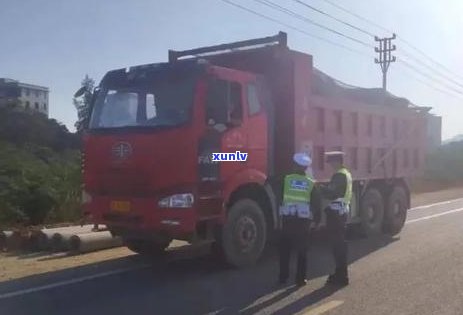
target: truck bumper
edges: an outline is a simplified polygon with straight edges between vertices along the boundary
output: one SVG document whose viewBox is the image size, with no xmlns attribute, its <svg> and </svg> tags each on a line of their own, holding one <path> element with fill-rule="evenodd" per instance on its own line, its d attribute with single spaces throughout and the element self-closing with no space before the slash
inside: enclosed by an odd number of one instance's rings
<svg viewBox="0 0 463 315">
<path fill-rule="evenodd" d="M 85 205 L 85 214 L 90 215 L 93 222 L 100 224 L 105 224 L 109 229 L 117 231 L 124 231 L 133 236 L 139 235 L 141 237 L 145 238 L 151 235 L 161 234 L 178 239 L 186 239 L 196 231 L 197 213 L 196 208 L 158 208 L 156 198 L 132 198 L 110 197 L 93 197 L 91 202 Z M 124 209 L 112 209 L 112 202 L 123 202 L 128 207 Z"/>
</svg>

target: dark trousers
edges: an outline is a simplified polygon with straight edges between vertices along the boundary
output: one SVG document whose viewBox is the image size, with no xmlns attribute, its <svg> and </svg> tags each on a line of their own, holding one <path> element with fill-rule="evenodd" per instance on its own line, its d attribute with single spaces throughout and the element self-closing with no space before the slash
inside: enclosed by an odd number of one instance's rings
<svg viewBox="0 0 463 315">
<path fill-rule="evenodd" d="M 310 242 L 309 238 L 310 236 L 309 230 L 310 226 L 310 220 L 306 219 L 300 219 L 296 217 L 282 217 L 283 225 L 280 238 L 279 251 L 279 266 L 280 264 L 279 277 L 279 281 L 286 281 L 289 276 L 289 271 L 290 259 L 292 252 L 296 252 L 297 256 L 297 264 L 296 281 L 301 281 L 306 278 L 307 262 L 307 253 Z"/>
<path fill-rule="evenodd" d="M 335 275 L 339 277 L 348 277 L 348 260 L 347 262 L 348 251 L 346 239 L 346 230 L 347 214 L 339 215 L 337 211 L 328 208 L 325 210 L 326 214 L 326 225 L 328 236 L 330 243 L 336 267 L 335 271 Z"/>
</svg>

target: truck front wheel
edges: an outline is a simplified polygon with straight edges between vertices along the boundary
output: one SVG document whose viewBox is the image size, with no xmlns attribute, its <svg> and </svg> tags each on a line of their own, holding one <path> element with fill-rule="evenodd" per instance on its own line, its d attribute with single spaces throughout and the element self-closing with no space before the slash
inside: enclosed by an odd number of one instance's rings
<svg viewBox="0 0 463 315">
<path fill-rule="evenodd" d="M 263 212 L 258 203 L 250 199 L 242 199 L 233 204 L 228 212 L 227 220 L 222 230 L 221 247 L 226 262 L 235 267 L 240 267 L 250 265 L 256 262 L 262 253 L 266 243 L 266 221 Z"/>
<path fill-rule="evenodd" d="M 403 227 L 405 223 L 407 215 L 407 205 L 408 197 L 405 189 L 399 186 L 394 187 L 387 200 L 386 206 L 387 206 L 385 213 L 384 231 L 388 234 L 393 236 L 399 233 Z"/>
<path fill-rule="evenodd" d="M 368 236 L 378 235 L 382 232 L 384 213 L 384 209 L 383 198 L 380 192 L 376 189 L 370 187 L 362 197 L 361 202 L 360 213 L 361 223 L 364 233 Z"/>
<path fill-rule="evenodd" d="M 165 249 L 170 245 L 171 240 L 155 241 L 151 240 L 135 239 L 124 239 L 124 244 L 132 251 L 141 255 L 146 256 L 155 257 L 160 256 L 165 253 Z"/>
</svg>

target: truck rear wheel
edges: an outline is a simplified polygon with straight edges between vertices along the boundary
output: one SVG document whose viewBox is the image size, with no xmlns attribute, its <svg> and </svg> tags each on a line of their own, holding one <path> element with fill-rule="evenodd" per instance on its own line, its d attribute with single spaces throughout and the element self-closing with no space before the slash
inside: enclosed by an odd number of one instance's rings
<svg viewBox="0 0 463 315">
<path fill-rule="evenodd" d="M 366 191 L 361 200 L 360 215 L 361 221 L 361 225 L 364 233 L 368 236 L 379 235 L 382 231 L 383 225 L 384 211 L 384 207 L 383 198 L 380 192 L 377 189 L 371 188 Z"/>
<path fill-rule="evenodd" d="M 171 240 L 166 239 L 161 241 L 146 240 L 136 239 L 124 239 L 124 244 L 132 251 L 141 255 L 155 257 L 160 256 L 165 253 L 165 249 L 170 245 Z"/>
<path fill-rule="evenodd" d="M 387 200 L 386 207 L 384 225 L 384 232 L 392 236 L 398 234 L 402 229 L 405 223 L 407 215 L 407 210 L 408 198 L 407 193 L 403 187 L 397 186 L 393 188 L 393 189 Z"/>
<path fill-rule="evenodd" d="M 267 235 L 265 218 L 263 212 L 258 203 L 250 199 L 242 199 L 232 205 L 228 213 L 227 220 L 222 230 L 221 241 L 221 249 L 226 262 L 235 267 L 240 267 L 254 264 L 261 255 L 266 243 Z"/>
</svg>

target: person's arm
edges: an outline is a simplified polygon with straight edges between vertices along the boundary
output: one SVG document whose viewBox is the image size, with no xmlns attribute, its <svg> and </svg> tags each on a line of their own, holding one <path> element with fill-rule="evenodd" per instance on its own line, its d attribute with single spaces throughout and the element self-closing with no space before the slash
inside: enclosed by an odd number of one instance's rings
<svg viewBox="0 0 463 315">
<path fill-rule="evenodd" d="M 321 185 L 320 188 L 321 193 L 323 197 L 330 200 L 334 200 L 338 198 L 342 198 L 344 195 L 346 190 L 347 184 L 347 179 L 345 175 L 343 174 L 337 173 L 332 176 L 332 177 L 330 181 L 327 185 Z"/>
</svg>

